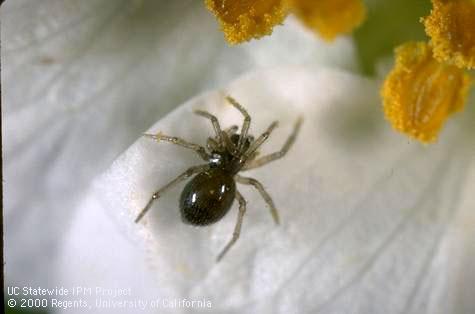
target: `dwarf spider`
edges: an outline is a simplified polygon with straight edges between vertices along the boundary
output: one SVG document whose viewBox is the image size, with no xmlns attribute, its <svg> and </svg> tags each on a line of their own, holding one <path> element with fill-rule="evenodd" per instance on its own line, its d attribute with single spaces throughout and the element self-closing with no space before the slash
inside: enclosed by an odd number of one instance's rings
<svg viewBox="0 0 475 314">
<path fill-rule="evenodd" d="M 180 209 L 182 221 L 188 224 L 199 226 L 204 226 L 217 222 L 228 212 L 236 198 L 239 203 L 239 212 L 232 238 L 217 257 L 218 263 L 239 237 L 243 218 L 246 209 L 246 201 L 236 187 L 236 182 L 253 186 L 258 191 L 269 207 L 275 223 L 279 225 L 279 216 L 273 201 L 260 182 L 255 179 L 239 176 L 238 172 L 259 167 L 282 157 L 288 152 L 295 140 L 302 123 L 302 117 L 298 118 L 290 135 L 281 150 L 256 159 L 258 153 L 257 149 L 263 144 L 277 125 L 275 120 L 255 141 L 253 136 L 248 134 L 251 118 L 245 109 L 235 100 L 229 96 L 225 98 L 244 116 L 241 134 L 237 133 L 239 127 L 234 125 L 222 132 L 218 119 L 213 115 L 203 110 L 194 110 L 196 114 L 211 120 L 215 133 L 215 137 L 209 137 L 207 141 L 207 150 L 202 146 L 188 142 L 180 138 L 169 136 L 160 133 L 154 134 L 143 134 L 159 142 L 166 141 L 193 150 L 208 163 L 192 167 L 155 192 L 134 221 L 138 223 L 150 208 L 153 202 L 159 198 L 165 191 L 191 176 L 196 175 L 192 180 L 187 183 L 180 196 Z"/>
</svg>

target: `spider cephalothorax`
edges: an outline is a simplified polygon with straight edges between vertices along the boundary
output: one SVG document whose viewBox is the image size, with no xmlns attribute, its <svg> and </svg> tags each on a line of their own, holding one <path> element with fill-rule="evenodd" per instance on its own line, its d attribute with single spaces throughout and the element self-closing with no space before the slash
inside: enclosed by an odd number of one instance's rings
<svg viewBox="0 0 475 314">
<path fill-rule="evenodd" d="M 240 176 L 239 172 L 262 166 L 285 155 L 294 142 L 302 122 L 302 117 L 296 121 L 293 131 L 280 151 L 258 158 L 258 149 L 269 136 L 273 129 L 277 126 L 277 122 L 273 122 L 257 139 L 248 134 L 251 118 L 245 109 L 230 96 L 225 98 L 245 117 L 240 133 L 237 133 L 239 126 L 233 126 L 222 131 L 218 120 L 215 116 L 205 111 L 196 110 L 195 113 L 211 120 L 215 133 L 215 137 L 209 137 L 205 147 L 188 142 L 180 138 L 164 135 L 160 133 L 154 135 L 150 134 L 144 134 L 158 141 L 167 141 L 194 150 L 207 164 L 191 167 L 183 173 L 153 194 L 151 198 L 136 218 L 135 222 L 139 221 L 150 208 L 154 200 L 158 199 L 165 191 L 180 182 L 194 175 L 182 191 L 180 198 L 180 211 L 183 222 L 194 225 L 202 226 L 211 224 L 219 220 L 228 212 L 236 197 L 239 203 L 239 213 L 233 236 L 226 246 L 218 256 L 218 262 L 237 240 L 240 233 L 243 218 L 246 208 L 246 202 L 236 187 L 236 182 L 254 186 L 268 205 L 275 223 L 279 224 L 279 217 L 273 201 L 260 182 L 254 179 Z"/>
</svg>

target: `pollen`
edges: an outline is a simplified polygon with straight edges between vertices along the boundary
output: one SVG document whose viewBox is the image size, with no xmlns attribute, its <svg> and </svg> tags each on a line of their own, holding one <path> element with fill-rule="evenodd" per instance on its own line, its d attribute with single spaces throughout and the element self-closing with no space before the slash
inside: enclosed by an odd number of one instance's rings
<svg viewBox="0 0 475 314">
<path fill-rule="evenodd" d="M 454 64 L 459 67 L 471 69 L 475 68 L 475 0 L 432 0 L 433 8 L 429 16 L 421 20 L 425 26 L 426 33 L 431 37 L 431 43 L 434 48 L 434 57 L 438 60 Z"/>
<path fill-rule="evenodd" d="M 271 34 L 274 26 L 281 23 L 287 15 L 289 10 L 288 0 L 265 0 L 261 1 L 249 0 L 205 0 L 206 5 L 211 12 L 216 16 L 220 23 L 226 39 L 231 44 L 237 44 L 255 38 L 259 38 L 263 36 Z"/>
<path fill-rule="evenodd" d="M 385 115 L 387 119 L 395 129 L 425 143 L 434 141 L 450 114 L 462 110 L 469 90 L 470 78 L 463 70 L 453 65 L 441 63 L 434 59 L 431 47 L 426 42 L 410 42 L 396 48 L 396 64 L 385 80 L 381 90 Z"/>
<path fill-rule="evenodd" d="M 366 9 L 361 0 L 321 0 L 317 1 L 313 0 L 292 0 L 292 6 L 295 13 L 301 20 L 304 24 L 327 41 L 332 41 L 339 35 L 351 32 L 363 22 L 366 16 Z"/>
</svg>

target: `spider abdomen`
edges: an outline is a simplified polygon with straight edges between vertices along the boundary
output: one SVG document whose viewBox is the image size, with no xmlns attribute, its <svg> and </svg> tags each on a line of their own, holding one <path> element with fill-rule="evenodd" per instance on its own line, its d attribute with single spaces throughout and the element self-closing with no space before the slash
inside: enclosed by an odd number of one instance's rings
<svg viewBox="0 0 475 314">
<path fill-rule="evenodd" d="M 193 179 L 188 182 L 180 196 L 180 210 L 183 223 L 202 226 L 211 224 L 218 221 L 228 212 L 232 205 L 235 197 L 236 187 L 233 177 L 228 173 L 219 168 L 215 168 L 202 172 L 196 175 Z"/>
</svg>

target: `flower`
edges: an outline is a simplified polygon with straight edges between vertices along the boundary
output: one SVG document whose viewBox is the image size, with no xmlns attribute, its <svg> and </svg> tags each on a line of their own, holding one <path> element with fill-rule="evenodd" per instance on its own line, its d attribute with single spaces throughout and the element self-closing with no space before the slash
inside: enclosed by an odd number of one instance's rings
<svg viewBox="0 0 475 314">
<path fill-rule="evenodd" d="M 293 0 L 293 8 L 296 14 L 303 22 L 307 26 L 324 39 L 328 41 L 333 41 L 338 35 L 350 33 L 364 21 L 366 14 L 366 8 L 361 0 L 339 0 L 329 1 Z"/>
<path fill-rule="evenodd" d="M 438 313 L 463 313 L 464 307 L 473 306 L 469 297 L 463 298 L 463 290 L 474 285 L 475 281 L 460 275 L 474 258 L 470 250 L 474 227 L 473 202 L 469 188 L 475 182 L 473 159 L 475 148 L 470 138 L 475 129 L 468 119 L 448 128 L 438 145 L 424 148 L 415 143 L 409 143 L 379 122 L 377 83 L 347 73 L 325 69 L 310 71 L 303 67 L 281 67 L 247 74 L 221 90 L 209 92 L 195 97 L 152 126 L 146 133 L 165 132 L 199 143 L 213 131 L 210 122 L 192 114 L 192 110 L 198 108 L 217 114 L 224 126 L 242 122 L 242 116 L 224 101 L 224 94 L 231 94 L 251 112 L 253 133 L 257 134 L 276 118 L 282 123 L 263 148 L 264 154 L 280 148 L 297 115 L 304 114 L 305 121 L 295 145 L 286 157 L 246 175 L 259 179 L 265 185 L 278 207 L 282 224 L 276 227 L 264 203 L 253 189 L 237 185 L 248 201 L 240 239 L 224 259 L 216 265 L 215 258 L 230 237 L 235 223 L 236 208 L 216 224 L 207 228 L 193 228 L 181 222 L 177 206 L 177 198 L 183 185 L 170 191 L 157 201 L 139 226 L 133 221 L 152 193 L 189 167 L 202 162 L 191 152 L 142 137 L 120 156 L 106 172 L 95 180 L 93 187 L 83 201 L 81 213 L 65 243 L 65 253 L 59 264 L 68 285 L 80 284 L 101 285 L 119 274 L 113 281 L 132 289 L 133 296 L 149 300 L 208 300 L 214 312 L 287 313 L 291 307 L 302 313 L 355 312 L 376 313 Z M 91 237 L 101 239 L 97 245 L 82 233 L 85 224 Z M 78 247 L 90 250 L 78 254 Z M 442 296 L 430 298 L 435 292 Z M 371 126 L 369 131 L 361 125 Z"/>
<path fill-rule="evenodd" d="M 413 137 L 423 142 L 429 142 L 434 140 L 448 117 L 455 112 L 462 110 L 469 90 L 470 78 L 468 74 L 454 66 L 437 62 L 433 57 L 431 47 L 424 42 L 410 43 L 401 46 L 396 49 L 396 65 L 386 79 L 382 89 L 382 96 L 384 100 L 384 109 L 387 118 L 396 129 Z"/>
<path fill-rule="evenodd" d="M 472 0 L 454 0 L 450 1 L 444 0 L 432 0 L 433 8 L 430 15 L 422 20 L 425 26 L 426 32 L 431 38 L 431 43 L 434 47 L 434 57 L 441 62 L 446 62 L 454 64 L 459 67 L 468 69 L 475 68 L 475 2 Z"/>
<path fill-rule="evenodd" d="M 237 1 L 215 0 L 206 0 L 205 2 L 209 10 L 215 14 L 219 19 L 223 31 L 228 42 L 234 44 L 254 38 L 258 38 L 262 36 L 270 34 L 274 26 L 282 22 L 288 13 L 288 7 L 285 0 L 255 1 Z"/>
<path fill-rule="evenodd" d="M 147 128 L 187 99 L 204 90 L 217 87 L 252 69 L 275 66 L 285 60 L 290 64 L 304 63 L 313 67 L 323 64 L 350 69 L 354 66 L 354 50 L 350 40 L 341 40 L 328 50 L 322 43 L 314 43 L 300 26 L 292 23 L 276 32 L 267 42 L 255 42 L 246 47 L 228 48 L 213 19 L 202 5 L 191 1 L 155 2 L 98 0 L 87 2 L 67 1 L 26 2 L 20 5 L 15 1 L 6 2 L 1 9 L 2 33 L 2 69 L 4 180 L 5 242 L 8 249 L 6 253 L 6 283 L 17 286 L 62 285 L 69 274 L 58 274 L 58 261 L 67 249 L 65 237 L 76 230 L 78 235 L 91 234 L 93 222 L 100 222 L 100 232 L 107 229 L 103 211 L 89 213 L 84 224 L 80 221 L 85 209 L 81 205 L 93 179 L 108 168 L 115 158 L 140 137 Z M 280 46 L 282 42 L 295 43 L 304 49 L 296 53 L 292 46 Z M 110 236 L 103 241 L 118 242 L 109 230 Z M 91 259 L 99 252 L 91 249 Z M 93 243 L 102 243 L 98 237 Z M 208 35 L 201 39 L 203 31 Z"/>
<path fill-rule="evenodd" d="M 449 116 L 463 108 L 468 94 L 471 80 L 469 74 L 458 68 L 471 68 L 475 54 L 475 38 L 472 32 L 466 30 L 475 29 L 475 6 L 473 2 L 468 0 L 445 1 L 433 0 L 433 9 L 430 16 L 421 20 L 425 25 L 426 31 L 431 38 L 430 45 L 423 42 L 403 44 L 396 49 L 396 64 L 385 80 L 381 93 L 383 100 L 386 117 L 396 130 L 400 131 L 423 142 L 433 142 Z"/>
<path fill-rule="evenodd" d="M 365 8 L 361 0 L 316 1 L 302 0 L 276 0 L 254 1 L 219 0 L 205 0 L 206 5 L 211 12 L 218 18 L 227 41 L 232 44 L 236 44 L 256 38 L 271 34 L 273 27 L 282 23 L 285 18 L 290 12 L 294 12 L 301 20 L 304 24 L 327 41 L 332 41 L 336 36 L 350 32 L 355 28 L 361 24 L 365 17 Z"/>
<path fill-rule="evenodd" d="M 381 121 L 377 81 L 349 72 L 356 70 L 355 52 L 351 39 L 342 38 L 327 48 L 290 20 L 271 37 L 234 48 L 225 46 L 212 18 L 200 3 L 189 1 L 68 2 L 6 2 L 1 11 L 4 161 L 6 285 L 94 289 L 82 297 L 95 312 L 193 312 L 190 301 L 210 301 L 213 307 L 196 309 L 209 312 L 278 313 L 298 312 L 319 313 L 468 313 L 474 306 L 471 293 L 475 278 L 467 270 L 474 261 L 474 200 L 471 195 L 475 185 L 473 106 L 466 106 L 466 114 L 455 116 L 435 144 L 424 148 L 397 135 Z M 140 225 L 132 221 L 153 190 L 199 160 L 184 149 L 148 140 L 140 135 L 158 130 L 202 143 L 212 130 L 207 121 L 193 115 L 191 108 L 207 109 L 216 114 L 224 125 L 241 122 L 241 116 L 223 101 L 223 94 L 230 93 L 252 113 L 251 133 L 257 134 L 275 118 L 282 122 L 262 149 L 264 154 L 280 148 L 297 114 L 306 118 L 296 144 L 285 158 L 248 174 L 259 179 L 274 199 L 281 215 L 282 225 L 276 228 L 259 195 L 240 186 L 249 202 L 240 241 L 218 265 L 213 260 L 231 234 L 236 215 L 235 207 L 221 222 L 207 228 L 193 228 L 180 223 L 176 200 L 180 188 L 171 191 L 156 203 Z M 110 301 L 123 301 L 127 308 L 105 308 Z M 55 308 L 56 312 L 83 312 L 84 308 Z M 147 302 L 143 310 L 138 300 Z"/>
</svg>

